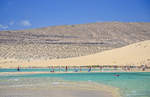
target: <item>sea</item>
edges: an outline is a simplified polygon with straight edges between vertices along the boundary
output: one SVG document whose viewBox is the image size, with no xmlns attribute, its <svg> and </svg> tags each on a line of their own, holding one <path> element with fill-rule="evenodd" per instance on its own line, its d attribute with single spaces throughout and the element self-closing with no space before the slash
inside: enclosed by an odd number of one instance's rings
<svg viewBox="0 0 150 97">
<path fill-rule="evenodd" d="M 26 74 L 0 75 L 0 86 L 8 85 L 12 85 L 13 84 L 15 86 L 20 85 L 20 87 L 26 85 L 31 85 L 39 81 L 40 84 L 42 82 L 38 80 L 47 81 L 51 81 L 57 84 L 61 81 L 80 82 L 90 82 L 102 84 L 108 86 L 119 88 L 120 96 L 123 97 L 150 97 L 150 72 L 88 72 L 80 73 L 80 72 L 76 70 L 74 71 L 78 73 L 64 73 L 63 72 L 65 72 L 65 68 L 64 70 L 61 70 L 62 73 L 51 73 L 33 74 Z M 38 68 L 39 69 L 34 68 L 31 69 L 22 69 L 18 72 L 29 72 L 46 71 L 51 71 L 50 69 Z M 17 70 L 15 69 L 0 69 L 0 73 L 5 72 L 17 72 Z M 82 70 L 85 71 L 89 71 L 86 69 Z M 56 69 L 55 71 L 59 71 L 59 70 Z M 104 70 L 105 71 L 108 69 Z M 71 72 L 71 69 L 70 70 Z"/>
</svg>

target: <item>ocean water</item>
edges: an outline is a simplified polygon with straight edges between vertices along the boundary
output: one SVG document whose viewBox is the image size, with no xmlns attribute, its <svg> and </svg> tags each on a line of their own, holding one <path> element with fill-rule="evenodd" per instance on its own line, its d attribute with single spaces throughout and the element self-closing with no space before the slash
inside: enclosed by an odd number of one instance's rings
<svg viewBox="0 0 150 97">
<path fill-rule="evenodd" d="M 12 81 L 10 80 L 14 80 L 17 81 L 21 79 L 32 79 L 33 83 L 35 79 L 40 79 L 44 80 L 45 79 L 50 78 L 50 80 L 53 80 L 56 84 L 58 81 L 59 80 L 69 81 L 80 82 L 86 82 L 91 81 L 89 82 L 94 82 L 110 86 L 116 87 L 120 89 L 121 97 L 150 97 L 150 72 L 136 72 L 132 73 L 126 72 L 115 73 L 111 72 L 107 73 L 109 72 L 91 73 L 93 72 L 88 73 L 89 72 L 85 73 L 70 73 L 64 74 L 66 73 L 58 74 L 33 74 L 15 75 L 4 75 L 6 76 L 1 75 L 0 78 L 0 85 L 11 84 Z M 117 74 L 121 76 L 113 76 Z M 0 70 L 1 72 L 3 71 L 1 70 Z"/>
</svg>

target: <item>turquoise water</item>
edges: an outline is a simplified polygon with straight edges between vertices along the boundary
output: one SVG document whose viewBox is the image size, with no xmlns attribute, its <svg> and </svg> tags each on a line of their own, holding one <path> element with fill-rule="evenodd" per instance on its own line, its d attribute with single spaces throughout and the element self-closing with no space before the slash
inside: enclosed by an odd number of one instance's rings
<svg viewBox="0 0 150 97">
<path fill-rule="evenodd" d="M 150 97 L 150 73 L 143 72 L 141 73 L 125 73 L 121 72 L 123 73 L 77 73 L 59 74 L 34 74 L 16 75 L 10 75 L 0 76 L 0 85 L 5 83 L 2 81 L 8 79 L 8 80 L 17 78 L 17 79 L 21 78 L 28 79 L 32 78 L 33 79 L 39 78 L 43 79 L 50 78 L 57 78 L 62 79 L 68 81 L 72 81 L 81 82 L 79 81 L 87 82 L 85 81 L 95 82 L 107 85 L 113 86 L 119 88 L 120 88 L 121 92 L 121 97 Z M 114 76 L 115 74 L 119 74 L 120 76 L 118 77 Z"/>
</svg>

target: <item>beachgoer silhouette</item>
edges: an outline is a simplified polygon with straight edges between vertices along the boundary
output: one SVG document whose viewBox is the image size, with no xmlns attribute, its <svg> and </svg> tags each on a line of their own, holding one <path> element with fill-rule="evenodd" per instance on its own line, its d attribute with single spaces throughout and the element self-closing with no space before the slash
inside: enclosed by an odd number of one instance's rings
<svg viewBox="0 0 150 97">
<path fill-rule="evenodd" d="M 68 67 L 66 65 L 66 73 L 68 71 Z"/>
<path fill-rule="evenodd" d="M 20 71 L 20 69 L 18 65 L 17 71 Z"/>
<path fill-rule="evenodd" d="M 91 67 L 90 66 L 88 72 L 92 71 L 91 70 Z"/>
</svg>

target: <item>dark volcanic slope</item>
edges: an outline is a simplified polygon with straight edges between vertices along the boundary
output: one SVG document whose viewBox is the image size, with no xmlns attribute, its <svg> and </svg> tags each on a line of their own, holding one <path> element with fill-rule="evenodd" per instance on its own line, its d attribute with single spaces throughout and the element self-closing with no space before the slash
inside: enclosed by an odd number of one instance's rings
<svg viewBox="0 0 150 97">
<path fill-rule="evenodd" d="M 16 31 L 0 31 L 0 58 L 13 58 L 27 60 L 45 58 L 43 59 L 64 58 L 70 57 L 81 56 L 99 52 L 106 50 L 120 47 L 133 43 L 150 39 L 150 23 L 127 23 L 113 22 L 110 22 L 106 23 L 97 23 L 85 24 L 73 25 L 55 26 L 37 29 L 28 30 Z"/>
</svg>

